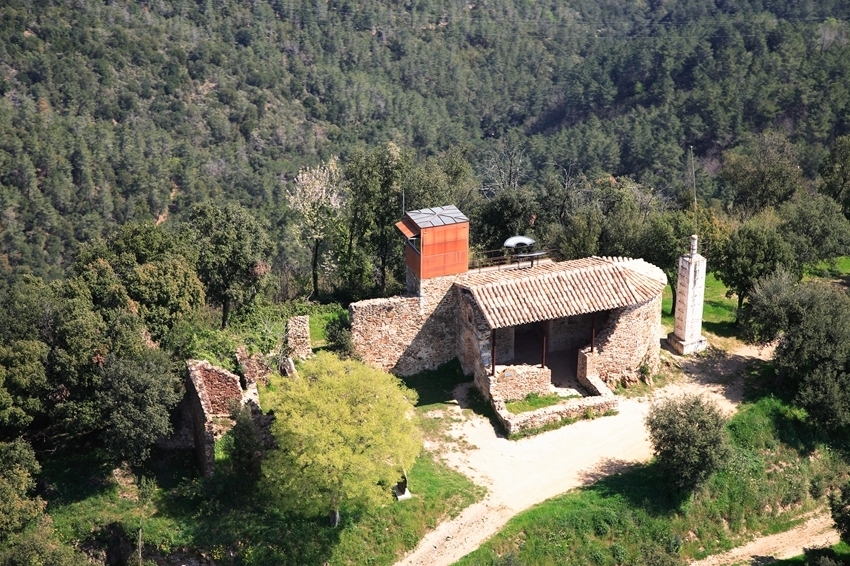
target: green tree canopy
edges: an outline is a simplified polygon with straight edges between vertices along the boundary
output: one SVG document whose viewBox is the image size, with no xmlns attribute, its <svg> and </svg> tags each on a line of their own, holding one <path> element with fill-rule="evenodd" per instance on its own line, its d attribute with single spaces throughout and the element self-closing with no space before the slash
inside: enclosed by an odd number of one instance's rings
<svg viewBox="0 0 850 566">
<path fill-rule="evenodd" d="M 803 178 L 795 148 L 783 133 L 768 131 L 756 136 L 750 143 L 724 153 L 721 175 L 722 181 L 732 190 L 732 202 L 749 216 L 769 207 L 775 207 L 789 199 L 795 192 L 803 186 Z"/>
<path fill-rule="evenodd" d="M 30 493 L 34 487 L 34 478 L 40 471 L 40 467 L 32 450 L 28 444 L 22 440 L 18 439 L 9 443 L 0 442 L 0 543 L 4 542 L 10 535 L 21 530 L 29 523 L 40 516 L 44 507 L 44 502 L 37 498 L 30 497 Z"/>
<path fill-rule="evenodd" d="M 850 219 L 850 136 L 842 136 L 835 140 L 830 152 L 821 164 L 819 169 L 820 179 L 818 186 L 818 191 L 830 197 L 840 204 L 846 217 Z"/>
<path fill-rule="evenodd" d="M 666 471 L 671 482 L 682 490 L 692 489 L 700 484 L 723 465 L 730 455 L 728 437 L 725 427 L 725 420 L 718 407 L 713 403 L 699 396 L 686 395 L 678 399 L 668 399 L 652 406 L 646 418 L 646 422 L 654 452 L 659 463 Z"/>
<path fill-rule="evenodd" d="M 712 269 L 728 289 L 727 295 L 737 294 L 739 316 L 744 302 L 758 279 L 770 275 L 781 267 L 791 269 L 796 264 L 791 246 L 783 239 L 775 228 L 760 220 L 752 220 L 738 227 L 719 249 Z"/>
<path fill-rule="evenodd" d="M 197 272 L 206 289 L 207 300 L 222 307 L 222 328 L 226 328 L 232 306 L 248 302 L 253 299 L 260 283 L 269 270 L 268 258 L 272 247 L 262 222 L 245 208 L 234 204 L 227 204 L 221 207 L 210 204 L 194 206 L 187 217 L 188 229 L 198 255 Z"/>
<path fill-rule="evenodd" d="M 280 503 L 301 513 L 337 512 L 343 504 L 366 507 L 391 500 L 390 488 L 411 465 L 421 449 L 421 435 L 411 415 L 417 397 L 415 392 L 402 386 L 397 378 L 353 360 L 341 360 L 330 353 L 321 353 L 298 367 L 301 378 L 284 382 L 280 391 L 273 430 L 281 448 L 268 452 L 264 468 L 267 484 Z"/>
<path fill-rule="evenodd" d="M 106 262 L 117 277 L 154 340 L 161 340 L 180 319 L 202 304 L 204 300 L 204 291 L 194 267 L 198 253 L 181 239 L 179 235 L 151 222 L 125 224 L 108 239 L 83 246 L 74 262 L 74 272 L 80 275 L 97 268 L 98 262 Z"/>
<path fill-rule="evenodd" d="M 796 263 L 802 266 L 813 266 L 823 261 L 832 261 L 850 251 L 850 224 L 842 213 L 840 205 L 831 199 L 821 195 L 801 195 L 783 204 L 778 211 L 781 221 L 779 229 L 783 237 L 792 247 Z"/>
<path fill-rule="evenodd" d="M 844 292 L 830 285 L 819 283 L 796 283 L 795 278 L 780 272 L 757 282 L 744 315 L 744 334 L 748 341 L 761 344 L 779 340 L 774 355 L 774 365 L 778 374 L 795 399 L 795 403 L 805 408 L 812 422 L 826 430 L 835 431 L 850 429 L 850 300 Z"/>
</svg>

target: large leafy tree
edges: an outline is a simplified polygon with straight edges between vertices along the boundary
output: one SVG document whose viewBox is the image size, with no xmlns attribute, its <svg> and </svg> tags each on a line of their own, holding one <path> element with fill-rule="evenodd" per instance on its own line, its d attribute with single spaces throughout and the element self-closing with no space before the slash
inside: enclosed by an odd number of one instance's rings
<svg viewBox="0 0 850 566">
<path fill-rule="evenodd" d="M 97 267 L 98 262 L 107 262 L 120 281 L 151 335 L 156 340 L 162 339 L 178 321 L 203 303 L 204 291 L 194 267 L 198 257 L 192 247 L 187 245 L 179 235 L 151 222 L 125 224 L 107 240 L 86 245 L 81 250 L 74 263 L 75 273 L 82 274 Z"/>
<path fill-rule="evenodd" d="M 843 214 L 840 205 L 831 199 L 821 195 L 802 195 L 785 203 L 778 210 L 781 221 L 779 229 L 792 248 L 796 262 L 800 265 L 813 266 L 822 261 L 832 261 L 850 251 L 850 224 Z"/>
<path fill-rule="evenodd" d="M 311 252 L 312 297 L 317 297 L 319 292 L 318 283 L 320 253 L 322 243 L 339 228 L 343 206 L 346 201 L 346 190 L 340 166 L 334 157 L 328 162 L 313 168 L 304 168 L 296 177 L 294 187 L 289 193 L 289 206 L 298 213 L 302 230 L 310 242 Z"/>
<path fill-rule="evenodd" d="M 28 444 L 22 440 L 18 439 L 9 443 L 0 442 L 0 544 L 12 534 L 19 531 L 41 514 L 45 503 L 38 498 L 31 497 L 30 493 L 34 487 L 34 478 L 40 471 L 40 467 L 32 450 Z"/>
<path fill-rule="evenodd" d="M 818 190 L 838 202 L 841 206 L 845 216 L 850 218 L 850 136 L 843 136 L 836 139 L 829 154 L 823 161 L 819 169 L 820 179 Z"/>
<path fill-rule="evenodd" d="M 113 356 L 107 357 L 101 370 L 103 385 L 96 397 L 100 405 L 103 430 L 101 434 L 107 449 L 116 457 L 139 463 L 147 458 L 150 446 L 172 430 L 168 410 L 179 402 L 181 395 L 178 383 L 170 373 L 170 361 L 166 353 L 157 349 L 146 349 L 134 358 L 124 359 Z"/>
<path fill-rule="evenodd" d="M 21 316 L 8 326 L 0 343 L 0 417 L 3 421 L 0 431 L 7 438 L 36 426 L 57 438 L 71 439 L 78 435 L 97 434 L 115 457 L 138 461 L 144 459 L 148 446 L 170 430 L 169 411 L 178 401 L 175 376 L 171 373 L 167 355 L 154 349 L 145 338 L 145 327 L 119 278 L 105 260 L 97 259 L 67 281 L 47 285 L 35 278 L 24 278 L 9 289 L 3 302 L 12 314 L 20 312 Z"/>
<path fill-rule="evenodd" d="M 765 222 L 754 220 L 742 225 L 732 232 L 727 241 L 721 245 L 712 269 L 728 289 L 727 295 L 737 294 L 739 316 L 745 299 L 750 293 L 757 280 L 771 274 L 781 267 L 789 269 L 795 265 L 795 260 L 791 246 L 782 238 L 777 230 Z"/>
<path fill-rule="evenodd" d="M 766 208 L 776 206 L 788 200 L 803 184 L 803 178 L 796 150 L 787 137 L 778 132 L 768 131 L 756 136 L 750 143 L 724 153 L 721 177 L 724 183 L 732 190 L 732 203 L 747 215 L 752 215 Z"/>
<path fill-rule="evenodd" d="M 797 284 L 795 278 L 783 272 L 779 272 L 758 282 L 753 291 L 744 319 L 744 334 L 749 341 L 764 344 L 779 339 L 774 356 L 775 368 L 797 403 L 806 409 L 810 419 L 818 426 L 831 431 L 849 430 L 850 426 L 850 334 L 850 300 L 844 292 L 832 286 L 820 283 Z"/>
<path fill-rule="evenodd" d="M 359 151 L 353 153 L 345 169 L 345 177 L 351 192 L 351 205 L 349 209 L 349 239 L 346 252 L 346 261 L 351 264 L 342 267 L 355 273 L 363 271 L 359 264 L 368 257 L 373 258 L 378 270 L 377 286 L 382 292 L 386 292 L 389 275 L 402 265 L 402 241 L 394 225 L 402 216 L 402 190 L 411 166 L 412 158 L 409 152 L 403 151 L 394 143 L 388 143 L 367 152 Z"/>
<path fill-rule="evenodd" d="M 329 353 L 323 353 L 299 366 L 300 378 L 283 382 L 273 430 L 281 448 L 269 452 L 264 469 L 268 487 L 279 496 L 280 502 L 302 513 L 330 512 L 335 517 L 343 504 L 368 507 L 390 499 L 390 488 L 411 465 L 421 449 L 421 437 L 414 420 L 410 416 L 417 393 L 402 386 L 397 378 L 353 360 L 341 360 Z"/>
<path fill-rule="evenodd" d="M 222 328 L 226 328 L 232 307 L 252 300 L 269 269 L 268 259 L 272 246 L 262 222 L 252 213 L 239 205 L 229 204 L 220 207 L 212 204 L 203 204 L 193 207 L 188 216 L 188 229 L 198 255 L 197 272 L 206 289 L 207 300 L 222 307 Z"/>
</svg>

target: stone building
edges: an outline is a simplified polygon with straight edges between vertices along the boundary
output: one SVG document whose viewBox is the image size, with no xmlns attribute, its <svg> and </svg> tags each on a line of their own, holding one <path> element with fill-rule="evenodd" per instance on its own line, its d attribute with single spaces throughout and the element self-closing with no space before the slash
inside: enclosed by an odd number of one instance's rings
<svg viewBox="0 0 850 566">
<path fill-rule="evenodd" d="M 397 225 L 406 241 L 407 296 L 362 301 L 350 305 L 353 345 L 364 361 L 402 376 L 433 368 L 458 357 L 466 374 L 474 376 L 475 385 L 500 413 L 504 401 L 524 398 L 529 393 L 546 393 L 560 389 L 584 395 L 601 397 L 593 401 L 611 409 L 610 388 L 636 382 L 641 376 L 656 372 L 659 365 L 661 297 L 667 278 L 660 269 L 640 259 L 594 257 L 562 262 L 539 259 L 473 270 L 467 269 L 469 220 L 453 206 L 409 212 Z M 576 404 L 576 410 L 587 410 L 588 401 Z"/>
</svg>

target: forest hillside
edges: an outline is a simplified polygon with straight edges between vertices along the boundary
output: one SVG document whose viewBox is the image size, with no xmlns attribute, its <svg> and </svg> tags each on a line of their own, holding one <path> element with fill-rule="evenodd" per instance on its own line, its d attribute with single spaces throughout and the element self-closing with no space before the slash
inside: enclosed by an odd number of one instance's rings
<svg viewBox="0 0 850 566">
<path fill-rule="evenodd" d="M 490 190 L 508 184 L 542 187 L 565 167 L 575 173 L 628 175 L 673 197 L 689 185 L 688 150 L 693 147 L 698 188 L 706 198 L 720 191 L 714 181 L 723 151 L 751 141 L 753 135 L 771 128 L 788 135 L 805 178 L 812 179 L 836 137 L 850 132 L 848 2 L 841 0 L 808 1 L 708 0 L 633 2 L 578 0 L 551 3 L 504 0 L 456 2 L 306 1 L 167 0 L 126 2 L 10 0 L 0 5 L 0 196 L 2 247 L 0 266 L 5 278 L 28 272 L 54 279 L 63 276 L 78 246 L 128 221 L 164 220 L 201 201 L 236 201 L 270 220 L 275 242 L 280 242 L 291 219 L 286 190 L 300 168 L 337 155 L 344 163 L 354 151 L 392 141 L 421 159 L 456 149 L 472 163 L 476 186 Z M 279 243 L 275 268 L 295 261 Z M 498 164 L 519 153 L 520 165 L 507 173 Z"/>
</svg>

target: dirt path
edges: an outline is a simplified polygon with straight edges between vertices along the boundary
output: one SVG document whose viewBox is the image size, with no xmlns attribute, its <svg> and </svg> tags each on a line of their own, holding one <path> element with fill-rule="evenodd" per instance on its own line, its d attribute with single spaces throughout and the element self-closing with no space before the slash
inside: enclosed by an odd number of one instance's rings
<svg viewBox="0 0 850 566">
<path fill-rule="evenodd" d="M 450 565 L 478 547 L 501 529 L 512 516 L 538 503 L 649 459 L 653 455 L 643 421 L 653 399 L 690 393 L 703 393 L 717 402 L 730 413 L 742 396 L 739 382 L 725 377 L 736 373 L 757 357 L 766 358 L 769 353 L 740 347 L 730 355 L 717 351 L 695 362 L 674 357 L 674 363 L 682 364 L 684 376 L 681 380 L 656 391 L 652 398 L 621 399 L 619 414 L 590 421 L 582 421 L 560 429 L 517 441 L 510 441 L 496 435 L 489 421 L 477 415 L 460 419 L 449 433 L 460 442 L 456 444 L 429 444 L 426 448 L 441 452 L 448 464 L 489 490 L 484 500 L 467 508 L 455 519 L 442 523 L 422 540 L 416 549 L 399 562 L 397 566 L 439 566 Z M 456 390 L 456 398 L 463 400 L 466 385 Z M 454 418 L 461 415 L 460 406 L 451 409 Z M 720 381 L 710 380 L 711 375 L 722 376 Z"/>
<path fill-rule="evenodd" d="M 786 532 L 759 538 L 747 544 L 725 553 L 712 556 L 697 562 L 693 562 L 690 566 L 729 566 L 745 564 L 769 564 L 775 560 L 786 559 L 803 554 L 805 549 L 831 546 L 839 542 L 839 536 L 833 527 L 832 518 L 826 514 L 814 516 L 801 525 Z"/>
</svg>

